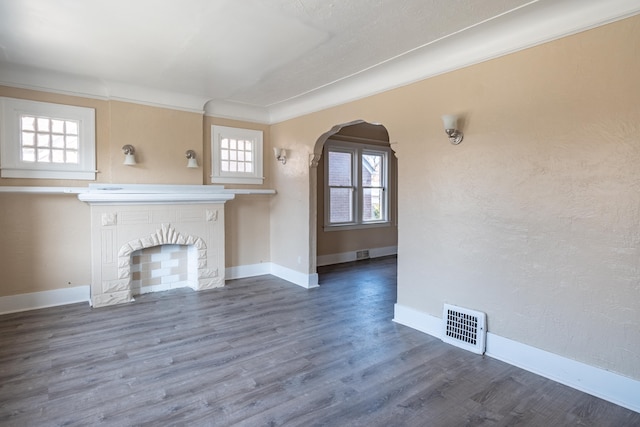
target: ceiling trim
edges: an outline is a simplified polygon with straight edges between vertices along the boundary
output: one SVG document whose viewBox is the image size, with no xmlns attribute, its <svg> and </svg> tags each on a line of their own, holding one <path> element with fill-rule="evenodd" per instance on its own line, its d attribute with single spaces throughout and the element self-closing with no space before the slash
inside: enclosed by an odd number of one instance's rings
<svg viewBox="0 0 640 427">
<path fill-rule="evenodd" d="M 109 100 L 109 95 L 103 82 L 99 79 L 80 76 L 10 63 L 2 62 L 0 65 L 2 72 L 0 78 L 0 85 L 19 88 L 87 98 L 105 100 Z"/>
<path fill-rule="evenodd" d="M 270 124 L 271 122 L 268 108 L 233 102 L 213 100 L 209 100 L 204 106 L 205 115 L 213 117 L 240 120 L 265 124 Z"/>
<path fill-rule="evenodd" d="M 203 96 L 197 96 L 167 91 L 127 84 L 112 82 L 106 82 L 106 86 L 111 100 L 136 103 L 157 107 L 174 109 L 182 111 L 204 114 L 204 106 L 208 99 Z"/>
<path fill-rule="evenodd" d="M 636 0 L 539 0 L 426 45 L 361 72 L 275 104 L 266 108 L 222 100 L 211 100 L 204 97 L 177 93 L 39 69 L 1 62 L 2 75 L 0 85 L 106 100 L 116 100 L 200 113 L 217 117 L 267 124 L 276 123 L 360 99 L 471 65 L 502 56 L 635 15 L 640 13 L 640 3 Z"/>
<path fill-rule="evenodd" d="M 205 103 L 209 100 L 205 97 L 200 97 L 125 84 L 104 81 L 99 79 L 48 70 L 4 62 L 0 64 L 2 72 L 0 79 L 0 85 L 24 89 L 92 99 L 120 101 L 203 114 Z"/>
<path fill-rule="evenodd" d="M 270 123 L 276 123 L 346 103 L 485 61 L 626 18 L 640 13 L 640 3 L 636 0 L 564 0 L 560 1 L 539 1 L 432 43 L 362 72 L 318 89 L 269 107 Z"/>
</svg>

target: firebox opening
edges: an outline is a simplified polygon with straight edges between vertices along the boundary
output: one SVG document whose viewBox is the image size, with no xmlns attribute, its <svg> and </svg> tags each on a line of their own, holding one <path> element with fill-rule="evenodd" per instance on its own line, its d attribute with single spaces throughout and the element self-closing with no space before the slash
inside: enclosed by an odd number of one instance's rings
<svg viewBox="0 0 640 427">
<path fill-rule="evenodd" d="M 151 292 L 155 292 L 184 287 L 188 287 L 197 290 L 197 273 L 198 259 L 197 248 L 193 245 L 163 244 L 137 250 L 131 253 L 131 288 L 133 296 Z"/>
</svg>

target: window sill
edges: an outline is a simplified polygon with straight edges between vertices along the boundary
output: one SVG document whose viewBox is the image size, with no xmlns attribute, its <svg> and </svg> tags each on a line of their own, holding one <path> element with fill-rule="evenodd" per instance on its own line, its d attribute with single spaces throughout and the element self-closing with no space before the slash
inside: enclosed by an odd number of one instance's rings
<svg viewBox="0 0 640 427">
<path fill-rule="evenodd" d="M 245 184 L 260 185 L 264 184 L 264 178 L 258 177 L 211 177 L 212 183 L 217 184 L 238 184 L 242 185 Z"/>
<path fill-rule="evenodd" d="M 391 226 L 391 222 L 387 221 L 388 222 L 382 222 L 359 224 L 354 224 L 334 225 L 324 226 L 323 229 L 326 232 L 344 231 L 351 230 L 367 229 L 376 228 L 383 228 Z"/>
</svg>

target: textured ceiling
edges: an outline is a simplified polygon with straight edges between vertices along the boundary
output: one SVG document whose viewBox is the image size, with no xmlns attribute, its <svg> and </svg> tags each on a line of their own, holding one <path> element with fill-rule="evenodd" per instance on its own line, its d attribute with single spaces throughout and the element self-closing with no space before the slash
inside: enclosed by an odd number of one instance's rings
<svg viewBox="0 0 640 427">
<path fill-rule="evenodd" d="M 457 34 L 541 2 L 522 0 L 356 0 L 343 1 L 309 0 L 0 0 L 0 67 L 44 71 L 94 80 L 108 88 L 124 87 L 192 96 L 205 102 L 210 100 L 267 109 L 333 85 Z"/>
</svg>

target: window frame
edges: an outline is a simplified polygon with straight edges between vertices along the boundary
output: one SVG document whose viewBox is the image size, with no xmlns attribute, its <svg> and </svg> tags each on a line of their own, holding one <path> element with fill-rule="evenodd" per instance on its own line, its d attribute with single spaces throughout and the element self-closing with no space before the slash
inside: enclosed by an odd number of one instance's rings
<svg viewBox="0 0 640 427">
<path fill-rule="evenodd" d="M 337 231 L 391 226 L 392 222 L 390 204 L 391 200 L 390 185 L 391 151 L 390 147 L 334 140 L 329 140 L 325 143 L 324 150 L 324 231 Z M 352 193 L 353 221 L 330 223 L 331 214 L 331 204 L 330 191 L 332 187 L 338 188 L 342 186 L 329 186 L 329 152 L 346 152 L 352 154 Z M 380 187 L 363 186 L 362 163 L 364 154 L 383 155 L 382 173 L 382 181 Z M 381 211 L 382 210 L 384 220 L 363 220 L 364 188 L 381 188 L 383 196 Z"/>
<path fill-rule="evenodd" d="M 96 143 L 95 112 L 93 108 L 29 100 L 4 97 L 0 97 L 0 163 L 0 178 L 68 179 L 77 180 L 96 180 Z M 21 156 L 22 148 L 22 122 L 20 118 L 24 115 L 33 116 L 37 118 L 43 118 L 78 122 L 78 163 L 31 162 L 23 161 Z"/>
<path fill-rule="evenodd" d="M 212 167 L 211 182 L 218 184 L 264 184 L 263 167 L 263 131 L 252 129 L 237 128 L 217 125 L 211 125 L 211 145 L 212 149 L 211 154 Z M 237 172 L 223 171 L 221 165 L 221 141 L 225 138 L 229 138 L 253 141 L 252 154 L 253 152 L 252 160 L 253 172 Z"/>
</svg>

